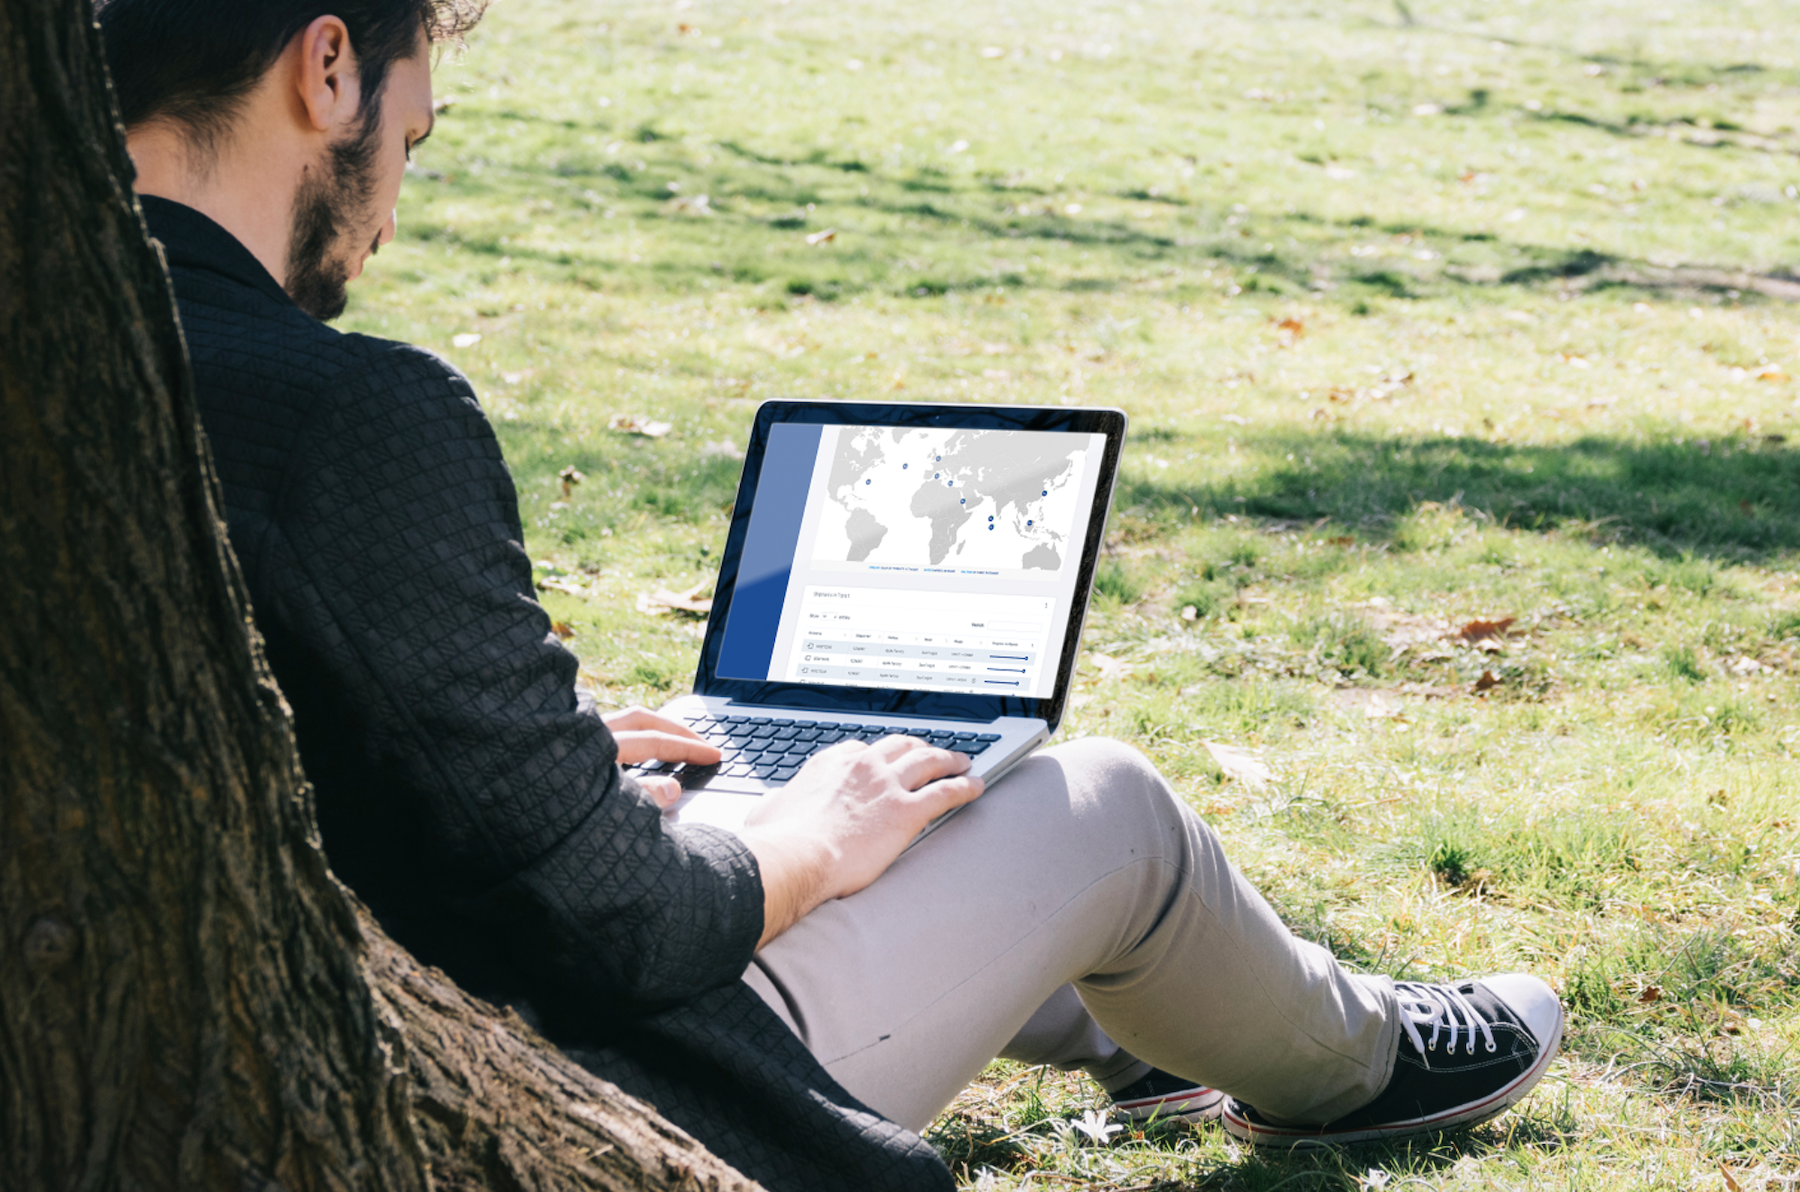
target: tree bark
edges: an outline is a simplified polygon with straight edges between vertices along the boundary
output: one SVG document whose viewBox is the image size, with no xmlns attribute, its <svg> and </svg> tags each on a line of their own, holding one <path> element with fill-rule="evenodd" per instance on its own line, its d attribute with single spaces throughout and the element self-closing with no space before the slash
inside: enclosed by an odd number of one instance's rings
<svg viewBox="0 0 1800 1192">
<path fill-rule="evenodd" d="M 81 1189 L 581 1189 L 754 1187 L 649 1108 L 581 1069 L 506 1014 L 467 996 L 391 942 L 326 866 L 283 702 L 260 655 L 241 578 L 228 548 L 167 275 L 142 227 L 88 0 L 0 0 L 0 1089 L 0 1190 Z"/>
</svg>

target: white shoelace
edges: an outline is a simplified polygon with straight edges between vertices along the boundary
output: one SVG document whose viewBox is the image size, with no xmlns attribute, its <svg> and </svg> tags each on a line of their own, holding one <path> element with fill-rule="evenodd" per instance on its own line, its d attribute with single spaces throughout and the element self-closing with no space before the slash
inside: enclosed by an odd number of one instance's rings
<svg viewBox="0 0 1800 1192">
<path fill-rule="evenodd" d="M 1455 987 L 1411 982 L 1395 982 L 1395 989 L 1402 1015 L 1401 1024 L 1429 1069 L 1431 1052 L 1435 1052 L 1440 1032 L 1448 1033 L 1447 1054 L 1457 1055 L 1459 1033 L 1467 1031 L 1467 1054 L 1474 1055 L 1477 1029 L 1484 1038 L 1487 1052 L 1496 1052 L 1497 1046 L 1489 1024 Z M 1429 1040 L 1422 1035 L 1421 1027 L 1431 1027 Z"/>
</svg>

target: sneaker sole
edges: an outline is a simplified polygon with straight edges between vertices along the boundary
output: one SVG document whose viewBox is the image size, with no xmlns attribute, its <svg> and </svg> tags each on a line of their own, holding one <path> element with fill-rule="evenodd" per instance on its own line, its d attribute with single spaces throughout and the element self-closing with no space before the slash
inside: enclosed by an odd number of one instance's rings
<svg viewBox="0 0 1800 1192">
<path fill-rule="evenodd" d="M 1431 1116 L 1340 1131 L 1322 1131 L 1317 1128 L 1285 1127 L 1249 1122 L 1226 1105 L 1220 1115 L 1227 1133 L 1254 1146 L 1287 1149 L 1312 1149 L 1366 1141 L 1401 1138 L 1471 1126 L 1493 1118 L 1524 1098 L 1538 1083 L 1561 1048 L 1565 1015 L 1559 1013 L 1553 1035 L 1531 1068 L 1488 1097 Z"/>
<path fill-rule="evenodd" d="M 1114 1109 L 1129 1120 L 1136 1122 L 1181 1120 L 1193 1122 L 1219 1118 L 1226 1097 L 1221 1091 L 1209 1088 L 1200 1088 L 1187 1095 L 1151 1097 L 1115 1102 Z"/>
</svg>

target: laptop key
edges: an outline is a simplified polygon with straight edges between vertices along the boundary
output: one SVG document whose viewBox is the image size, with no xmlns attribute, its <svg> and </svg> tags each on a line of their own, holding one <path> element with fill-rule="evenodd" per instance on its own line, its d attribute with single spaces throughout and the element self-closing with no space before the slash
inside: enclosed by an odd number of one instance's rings
<svg viewBox="0 0 1800 1192">
<path fill-rule="evenodd" d="M 787 766 L 775 770 L 772 776 L 777 781 L 787 781 L 793 779 L 798 772 L 799 766 Z"/>
<path fill-rule="evenodd" d="M 751 772 L 751 776 L 765 779 L 771 777 L 779 767 L 773 764 L 767 763 L 760 763 L 753 766 Z"/>
<path fill-rule="evenodd" d="M 1000 740 L 1000 734 L 988 733 L 986 734 L 980 734 L 975 737 L 976 741 L 991 743 Z"/>
</svg>

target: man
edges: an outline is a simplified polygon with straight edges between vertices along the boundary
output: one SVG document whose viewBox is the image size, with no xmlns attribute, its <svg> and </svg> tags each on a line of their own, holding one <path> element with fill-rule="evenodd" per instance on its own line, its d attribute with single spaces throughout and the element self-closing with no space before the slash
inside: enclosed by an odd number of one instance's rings
<svg viewBox="0 0 1800 1192">
<path fill-rule="evenodd" d="M 574 688 L 575 665 L 534 600 L 511 479 L 466 379 L 429 352 L 327 328 L 368 257 L 391 238 L 406 157 L 432 130 L 429 41 L 456 36 L 480 16 L 474 0 L 99 0 L 98 8 L 147 219 L 168 258 L 230 523 L 272 666 L 292 707 L 330 861 L 400 941 L 474 991 L 531 1008 L 548 1034 L 591 1069 L 648 1100 L 734 1165 L 773 1188 L 945 1188 L 949 1173 L 916 1134 L 995 1054 L 1086 1063 L 1114 1090 L 1160 1072 L 1227 1091 L 1226 1128 L 1257 1144 L 1399 1136 L 1487 1118 L 1523 1096 L 1542 1075 L 1561 1038 L 1562 1010 L 1547 986 L 1523 975 L 1433 987 L 1359 976 L 1289 933 L 1142 756 L 1111 742 L 1084 741 L 1041 752 L 985 794 L 960 756 L 905 738 L 833 746 L 766 802 L 741 835 L 664 820 L 672 783 L 622 776 L 620 762 L 717 759 L 710 745 L 641 709 L 602 718 Z M 955 806 L 963 811 L 912 849 L 921 827 Z"/>
</svg>

